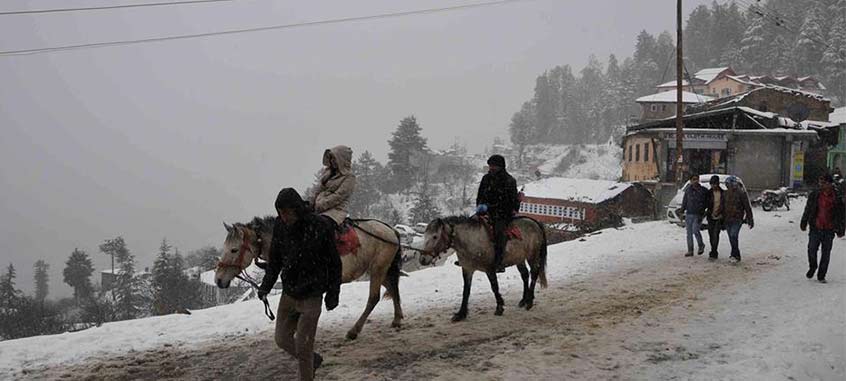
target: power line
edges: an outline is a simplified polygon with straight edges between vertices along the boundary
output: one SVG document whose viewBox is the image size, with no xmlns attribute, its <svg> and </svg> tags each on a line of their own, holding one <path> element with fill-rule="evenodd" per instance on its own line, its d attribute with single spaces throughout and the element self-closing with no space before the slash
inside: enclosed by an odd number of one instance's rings
<svg viewBox="0 0 846 381">
<path fill-rule="evenodd" d="M 758 4 L 751 4 L 747 2 L 752 0 L 736 0 L 739 2 L 747 6 L 747 10 L 750 10 L 761 17 L 764 21 L 769 20 L 776 26 L 781 28 L 789 32 L 798 37 L 801 33 L 801 24 L 799 27 L 800 30 L 796 30 L 788 26 L 789 19 L 775 12 L 776 16 L 766 11 Z M 818 34 L 810 34 L 805 36 L 810 40 L 825 47 L 830 48 L 830 44 L 822 40 Z"/>
<path fill-rule="evenodd" d="M 40 48 L 0 51 L 0 56 L 30 55 L 73 50 L 97 48 L 167 41 L 185 39 L 201 38 L 215 36 L 284 29 L 322 25 L 337 24 L 356 21 L 362 21 L 387 18 L 393 18 L 414 15 L 440 13 L 461 10 L 501 5 L 512 3 L 536 1 L 538 0 L 498 0 L 492 1 L 454 6 L 389 13 L 324 20 L 241 29 L 202 33 L 129 40 L 124 40 Z"/>
<path fill-rule="evenodd" d="M 231 2 L 236 0 L 185 0 L 187 1 L 163 2 L 130 4 L 107 6 L 88 7 L 64 8 L 28 10 L 14 11 L 8 11 L 0 12 L 0 16 L 11 15 L 39 14 L 67 12 L 86 11 L 109 10 L 113 9 L 130 8 L 165 6 L 184 5 L 189 5 L 205 3 Z"/>
</svg>

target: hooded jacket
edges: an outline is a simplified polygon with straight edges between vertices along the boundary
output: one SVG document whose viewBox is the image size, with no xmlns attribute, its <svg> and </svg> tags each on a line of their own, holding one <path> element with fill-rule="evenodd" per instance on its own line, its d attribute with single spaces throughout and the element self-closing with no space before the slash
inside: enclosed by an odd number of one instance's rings
<svg viewBox="0 0 846 381">
<path fill-rule="evenodd" d="M 487 205 L 487 212 L 492 219 L 499 220 L 510 220 L 514 213 L 519 211 L 520 205 L 516 181 L 504 168 L 494 173 L 485 174 L 482 179 L 477 195 L 477 206 L 483 204 Z"/>
<path fill-rule="evenodd" d="M 324 167 L 316 183 L 310 189 L 308 198 L 317 213 L 328 217 L 335 221 L 339 226 L 347 216 L 351 197 L 355 189 L 356 179 L 352 171 L 352 148 L 340 145 L 324 151 L 323 162 Z M 337 169 L 333 169 L 330 164 L 333 158 L 337 165 Z"/>
</svg>

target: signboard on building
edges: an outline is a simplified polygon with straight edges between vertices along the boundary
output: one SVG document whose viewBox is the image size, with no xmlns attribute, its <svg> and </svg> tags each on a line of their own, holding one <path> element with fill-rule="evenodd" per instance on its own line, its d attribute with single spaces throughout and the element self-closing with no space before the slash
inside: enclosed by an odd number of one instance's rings
<svg viewBox="0 0 846 381">
<path fill-rule="evenodd" d="M 727 136 L 722 133 L 712 133 L 708 132 L 704 133 L 693 132 L 689 133 L 684 133 L 683 138 L 684 149 L 711 149 L 724 150 L 727 146 Z M 669 148 L 676 148 L 676 133 L 668 133 L 666 136 Z"/>
<path fill-rule="evenodd" d="M 797 188 L 801 186 L 803 181 L 804 173 L 804 153 L 801 142 L 794 142 L 791 147 L 791 176 L 790 183 L 793 188 Z"/>
</svg>

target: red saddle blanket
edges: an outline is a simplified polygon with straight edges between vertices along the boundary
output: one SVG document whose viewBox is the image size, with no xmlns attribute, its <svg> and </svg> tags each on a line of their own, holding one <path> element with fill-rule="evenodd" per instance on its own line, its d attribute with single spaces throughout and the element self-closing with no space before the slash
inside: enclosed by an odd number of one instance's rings
<svg viewBox="0 0 846 381">
<path fill-rule="evenodd" d="M 358 249 L 361 245 L 357 234 L 353 228 L 347 224 L 343 224 L 340 232 L 336 233 L 336 247 L 340 256 L 343 256 L 351 254 L 356 255 Z"/>
<path fill-rule="evenodd" d="M 517 226 L 512 225 L 507 228 L 505 232 L 507 240 L 522 240 L 522 234 L 520 230 Z M 490 238 L 493 239 L 493 226 L 490 221 L 487 217 L 477 216 L 481 221 L 485 227 Z"/>
</svg>

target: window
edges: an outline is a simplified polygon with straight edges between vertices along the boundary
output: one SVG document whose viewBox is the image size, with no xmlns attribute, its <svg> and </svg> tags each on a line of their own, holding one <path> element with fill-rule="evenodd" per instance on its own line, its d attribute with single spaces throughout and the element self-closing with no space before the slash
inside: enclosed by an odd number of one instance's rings
<svg viewBox="0 0 846 381">
<path fill-rule="evenodd" d="M 644 162 L 649 162 L 649 143 L 645 143 L 644 146 Z"/>
<path fill-rule="evenodd" d="M 723 88 L 721 92 L 721 96 L 726 97 L 731 95 L 731 88 Z"/>
<path fill-rule="evenodd" d="M 636 150 L 635 157 L 635 161 L 638 162 L 640 161 L 640 145 L 638 144 L 639 145 L 635 145 L 635 152 Z"/>
<path fill-rule="evenodd" d="M 628 148 L 628 161 L 631 162 L 632 160 L 632 145 L 629 145 Z"/>
<path fill-rule="evenodd" d="M 658 105 L 656 104 L 651 104 L 650 109 L 653 112 L 657 112 L 658 110 Z"/>
</svg>

